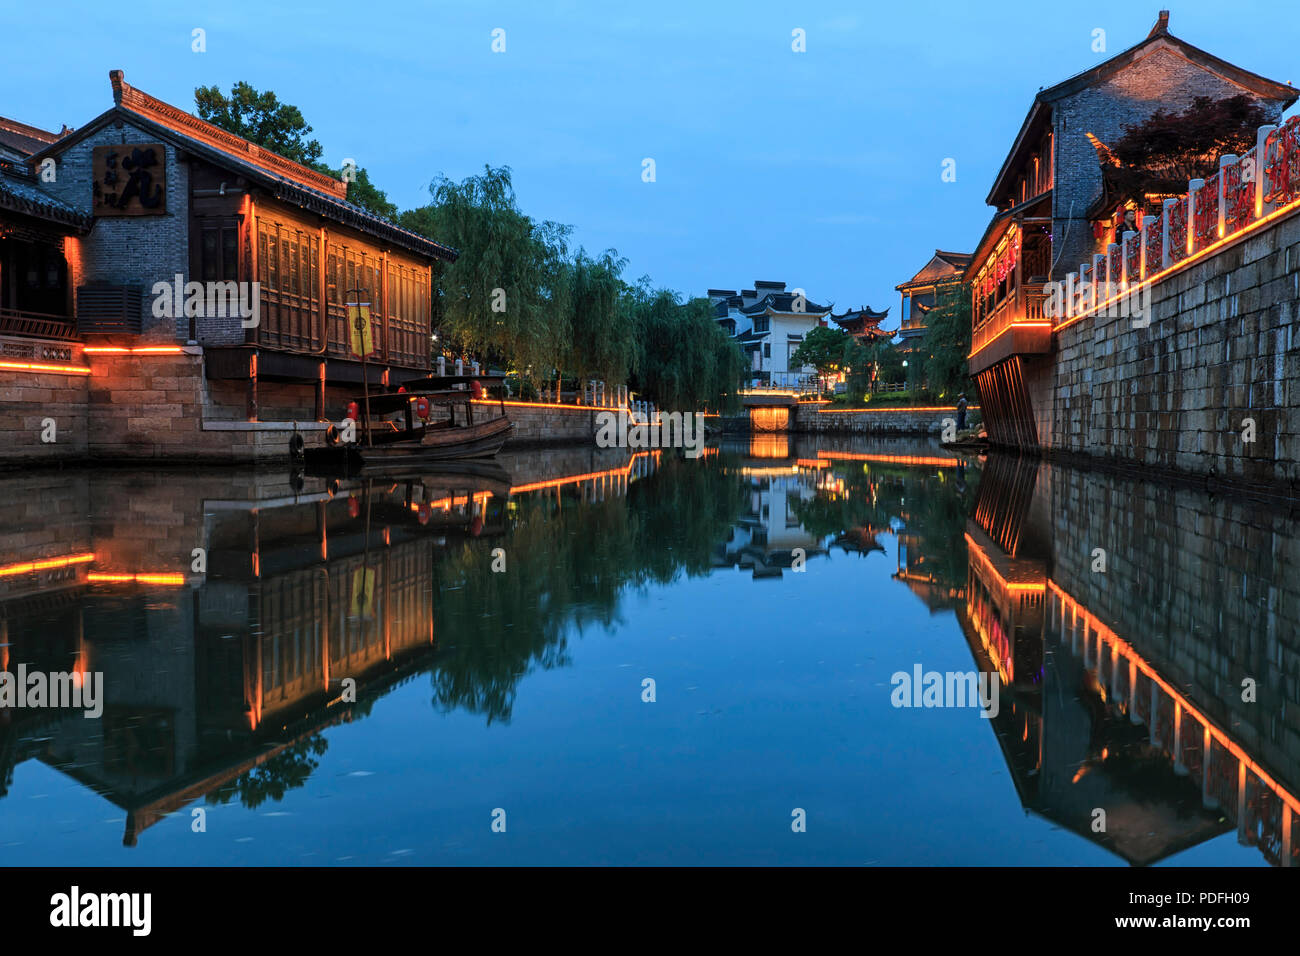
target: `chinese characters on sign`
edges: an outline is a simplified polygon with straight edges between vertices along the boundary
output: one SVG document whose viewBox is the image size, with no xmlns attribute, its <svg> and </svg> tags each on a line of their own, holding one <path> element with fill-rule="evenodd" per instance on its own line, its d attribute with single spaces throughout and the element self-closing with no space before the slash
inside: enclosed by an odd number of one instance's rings
<svg viewBox="0 0 1300 956">
<path fill-rule="evenodd" d="M 96 146 L 93 151 L 93 211 L 95 216 L 131 216 L 164 214 L 166 210 L 166 179 L 165 148 L 160 144 Z"/>
</svg>

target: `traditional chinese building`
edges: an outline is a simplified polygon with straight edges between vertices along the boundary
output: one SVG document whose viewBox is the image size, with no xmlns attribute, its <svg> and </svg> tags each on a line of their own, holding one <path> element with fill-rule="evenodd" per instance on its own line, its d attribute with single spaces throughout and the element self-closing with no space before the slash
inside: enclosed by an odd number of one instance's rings
<svg viewBox="0 0 1300 956">
<path fill-rule="evenodd" d="M 899 333 L 901 350 L 908 352 L 918 349 L 927 329 L 927 316 L 945 297 L 956 293 L 960 286 L 963 274 L 971 259 L 971 254 L 952 252 L 936 249 L 930 261 L 909 280 L 896 286 L 901 295 L 902 308 Z"/>
<path fill-rule="evenodd" d="M 972 350 L 969 369 L 979 383 L 982 407 L 990 418 L 1036 407 L 1028 383 L 1043 380 L 1034 367 L 1050 349 L 1052 324 L 1044 314 L 1044 284 L 1057 280 L 1090 258 L 1104 240 L 1089 220 L 1103 191 L 1103 177 L 1096 142 L 1112 142 L 1129 126 L 1141 124 L 1158 110 L 1175 111 L 1188 107 L 1198 95 L 1218 100 L 1244 93 L 1276 117 L 1297 98 L 1297 90 L 1233 65 L 1170 34 L 1168 12 L 1163 10 L 1147 38 L 1083 72 L 1038 92 L 989 191 L 986 202 L 996 210 L 963 276 L 972 288 Z M 1030 436 L 1034 423 L 1024 420 L 1015 426 Z"/>
<path fill-rule="evenodd" d="M 844 331 L 860 341 L 870 343 L 879 339 L 891 337 L 891 333 L 885 332 L 879 328 L 880 323 L 888 316 L 889 310 L 876 311 L 868 307 L 864 306 L 856 310 L 848 310 L 840 315 L 831 314 L 830 319 Z"/>
<path fill-rule="evenodd" d="M 124 455 L 242 459 L 284 451 L 295 433 L 311 444 L 342 411 L 362 383 L 362 363 L 351 347 L 345 312 L 350 299 L 370 302 L 372 339 L 367 375 L 376 386 L 419 376 L 430 368 L 432 280 L 439 263 L 454 260 L 456 252 L 347 202 L 348 184 L 279 156 L 130 86 L 120 71 L 111 72 L 112 107 L 74 131 L 61 136 L 0 129 L 0 144 L 34 150 L 21 169 L 7 170 L 0 194 L 0 215 L 23 217 L 28 246 L 11 267 L 19 283 L 6 283 L 10 313 L 0 314 L 0 334 L 37 338 L 36 319 L 50 312 L 66 321 L 53 341 L 71 342 L 59 404 L 43 413 L 65 424 L 62 450 L 71 456 Z M 46 287 L 38 290 L 25 282 L 34 261 Z M 12 437 L 26 442 L 31 424 L 23 419 Z M 0 395 L 8 401 L 18 384 L 0 380 Z"/>
<path fill-rule="evenodd" d="M 789 361 L 809 331 L 826 323 L 832 309 L 811 301 L 799 289 L 787 291 L 785 282 L 757 281 L 751 290 L 710 289 L 707 294 L 714 306 L 716 321 L 734 338 L 748 357 L 752 383 L 768 385 L 795 385 L 816 372 L 811 366 L 794 368 Z"/>
</svg>

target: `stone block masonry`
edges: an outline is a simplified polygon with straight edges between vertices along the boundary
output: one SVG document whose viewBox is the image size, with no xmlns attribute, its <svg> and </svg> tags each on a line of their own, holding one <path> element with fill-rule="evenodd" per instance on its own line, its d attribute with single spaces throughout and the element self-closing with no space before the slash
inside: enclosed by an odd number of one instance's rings
<svg viewBox="0 0 1300 956">
<path fill-rule="evenodd" d="M 1154 284 L 1150 326 L 1139 329 L 1129 317 L 1090 316 L 1058 330 L 1055 361 L 1044 373 L 1050 386 L 1051 418 L 1040 424 L 1040 441 L 1049 452 L 1227 479 L 1248 484 L 1292 483 L 1300 478 L 1300 339 L 1300 213 L 1299 209 L 1261 230 L 1248 234 Z"/>
<path fill-rule="evenodd" d="M 941 435 L 946 417 L 956 420 L 958 410 L 954 407 L 916 408 L 888 408 L 853 410 L 827 409 L 820 404 L 804 403 L 795 406 L 791 411 L 789 429 L 793 432 L 836 433 L 874 435 Z M 970 406 L 967 411 L 967 426 L 978 421 L 979 406 Z"/>
<path fill-rule="evenodd" d="M 81 357 L 91 373 L 78 375 L 0 369 L 0 466 L 67 461 L 158 460 L 230 464 L 288 460 L 290 437 L 300 433 L 307 448 L 323 444 L 326 425 L 307 418 L 250 422 L 235 417 L 231 404 L 234 389 L 215 394 L 204 376 L 202 349 L 194 348 L 178 354 L 87 354 Z M 50 420 L 54 423 L 53 441 L 47 441 Z"/>
</svg>

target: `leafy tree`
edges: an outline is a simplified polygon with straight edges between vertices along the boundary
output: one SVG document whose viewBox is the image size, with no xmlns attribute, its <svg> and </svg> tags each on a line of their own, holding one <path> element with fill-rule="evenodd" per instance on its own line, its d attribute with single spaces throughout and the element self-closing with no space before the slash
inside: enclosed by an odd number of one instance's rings
<svg viewBox="0 0 1300 956">
<path fill-rule="evenodd" d="M 846 365 L 846 347 L 854 340 L 844 330 L 818 326 L 808 332 L 790 360 L 791 368 L 814 366 L 822 379 L 839 372 Z"/>
<path fill-rule="evenodd" d="M 195 98 L 198 115 L 201 119 L 266 148 L 286 158 L 307 166 L 315 166 L 324 151 L 316 139 L 305 139 L 313 130 L 297 107 L 279 101 L 275 93 L 270 91 L 261 93 L 245 81 L 239 81 L 232 86 L 230 96 L 225 96 L 216 85 L 195 88 Z"/>
<path fill-rule="evenodd" d="M 947 289 L 927 318 L 927 330 L 923 342 L 925 352 L 917 357 L 925 383 L 939 398 L 954 398 L 969 387 L 968 357 L 971 345 L 971 290 L 969 286 L 954 284 Z"/>
<path fill-rule="evenodd" d="M 630 309 L 635 318 L 635 331 L 638 347 L 636 366 L 636 390 L 662 409 L 672 411 L 696 411 L 708 407 L 732 407 L 743 374 L 744 362 L 738 347 L 715 322 L 710 301 L 700 297 L 683 303 L 672 290 L 650 288 L 649 279 L 644 278 L 628 292 Z"/>
<path fill-rule="evenodd" d="M 291 160 L 334 178 L 342 179 L 342 170 L 332 168 L 320 161 L 324 151 L 318 140 L 306 138 L 313 130 L 297 107 L 280 101 L 273 91 L 259 92 L 244 80 L 233 84 L 228 97 L 215 85 L 195 88 L 195 99 L 198 116 L 204 120 Z M 354 181 L 348 183 L 347 200 L 383 218 L 394 219 L 397 215 L 397 207 L 388 201 L 385 193 L 372 184 L 365 168 L 356 168 Z"/>
<path fill-rule="evenodd" d="M 559 366 L 565 346 L 570 295 L 567 247 L 571 227 L 532 219 L 519 210 L 508 167 L 485 167 L 482 174 L 457 182 L 441 176 L 430 184 L 431 205 L 400 214 L 399 223 L 405 227 L 456 248 L 461 254 L 455 263 L 444 265 L 438 284 L 439 331 L 449 347 L 511 368 L 535 384 L 550 377 L 551 370 Z"/>
<path fill-rule="evenodd" d="M 1258 101 L 1244 93 L 1218 100 L 1204 96 L 1198 97 L 1183 111 L 1158 110 L 1143 123 L 1126 126 L 1123 135 L 1110 147 L 1101 146 L 1103 169 L 1109 192 L 1120 203 L 1130 199 L 1142 207 L 1147 193 L 1180 193 L 1186 190 L 1188 180 L 1213 175 L 1221 155 L 1230 153 L 1242 155 L 1255 144 L 1257 128 L 1272 121 L 1273 117 Z"/>
<path fill-rule="evenodd" d="M 620 275 L 628 262 L 613 250 L 606 250 L 599 259 L 592 259 L 580 248 L 574 258 L 571 269 L 571 313 L 567 330 L 568 347 L 563 366 L 585 380 L 591 379 L 620 384 L 626 382 L 636 354 L 634 329 L 625 294 L 627 287 Z"/>
</svg>

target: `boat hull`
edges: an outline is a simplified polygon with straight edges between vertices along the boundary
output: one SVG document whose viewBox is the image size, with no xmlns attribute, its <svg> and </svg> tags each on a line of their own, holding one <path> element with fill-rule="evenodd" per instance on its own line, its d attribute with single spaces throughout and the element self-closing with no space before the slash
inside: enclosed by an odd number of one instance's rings
<svg viewBox="0 0 1300 956">
<path fill-rule="evenodd" d="M 440 462 L 492 458 L 510 437 L 515 425 L 503 416 L 489 421 L 462 427 L 427 430 L 420 440 L 385 443 L 369 447 L 360 443 L 330 448 L 309 450 L 307 457 L 309 466 L 345 462 L 347 474 L 355 474 L 399 468 L 411 468 Z"/>
</svg>

